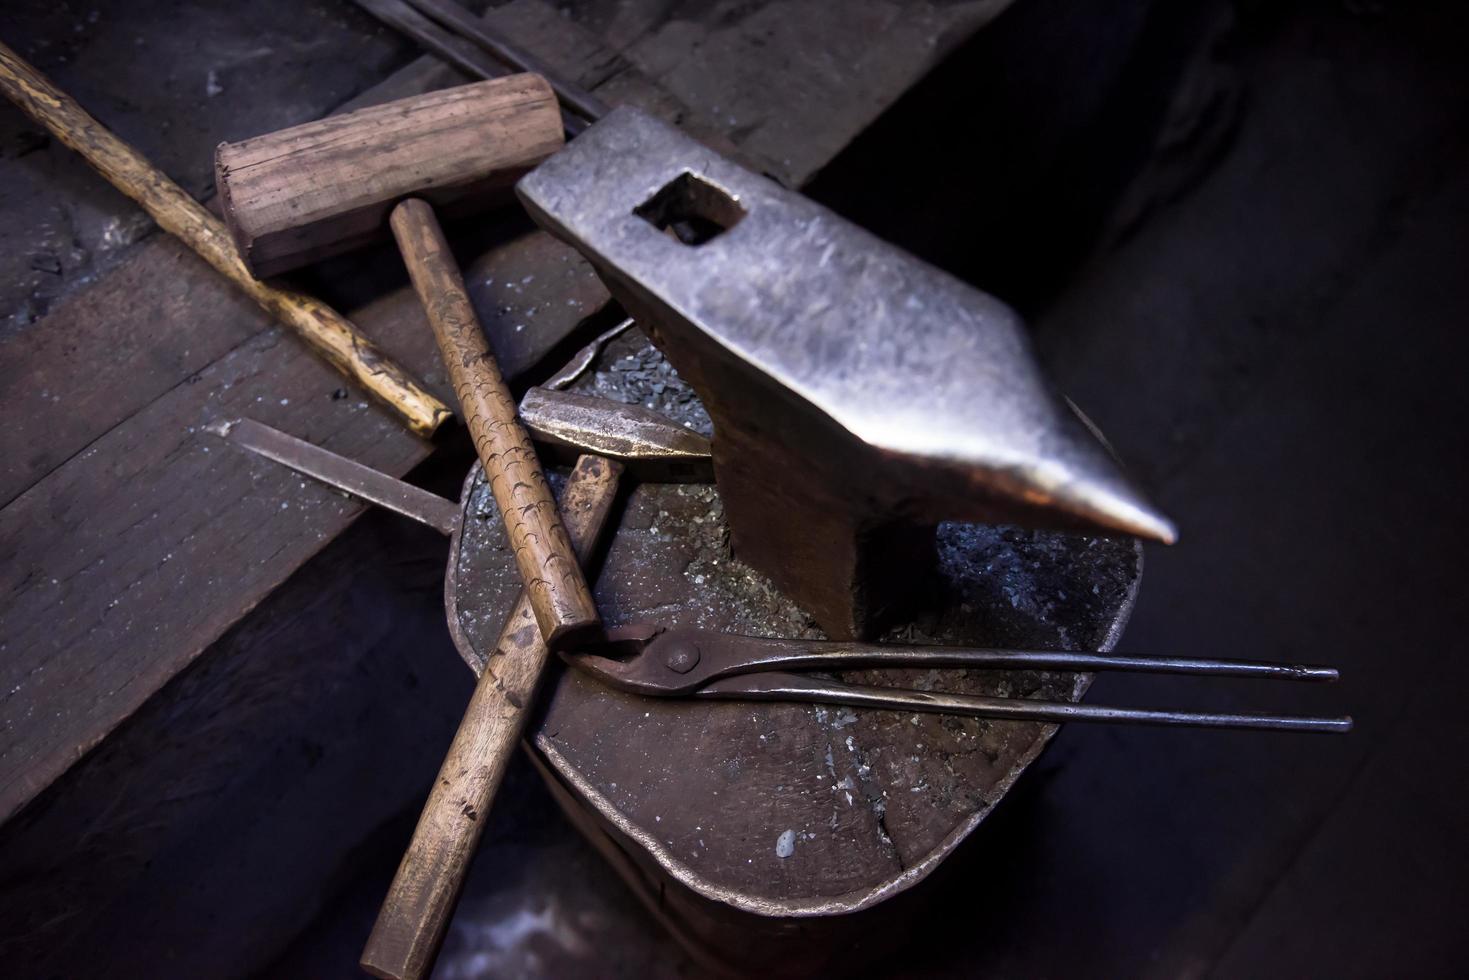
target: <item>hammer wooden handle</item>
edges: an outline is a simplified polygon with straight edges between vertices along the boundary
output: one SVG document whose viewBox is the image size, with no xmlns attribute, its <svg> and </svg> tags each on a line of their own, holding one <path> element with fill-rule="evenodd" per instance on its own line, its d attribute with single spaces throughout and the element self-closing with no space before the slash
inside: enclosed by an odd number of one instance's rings
<svg viewBox="0 0 1469 980">
<path fill-rule="evenodd" d="M 104 178 L 143 207 L 158 225 L 180 239 L 281 322 L 295 332 L 331 364 L 401 416 L 413 431 L 426 437 L 451 415 L 448 408 L 381 352 L 336 311 L 312 297 L 258 282 L 245 266 L 224 224 L 137 152 L 113 134 L 8 47 L 0 43 L 0 91 L 60 141 L 83 156 Z"/>
<path fill-rule="evenodd" d="M 540 634 L 526 593 L 522 591 L 484 668 L 361 957 L 361 966 L 375 976 L 406 980 L 428 975 L 461 891 L 489 809 L 523 729 L 549 651 Z M 621 465 L 595 456 L 581 456 L 564 491 L 562 508 L 573 543 L 583 559 L 593 549 L 615 500 Z"/>
<path fill-rule="evenodd" d="M 389 221 L 411 278 L 432 327 L 508 535 L 540 631 L 550 648 L 593 634 L 601 627 L 597 612 L 529 436 L 518 419 L 516 403 L 495 362 L 453 256 L 429 204 L 411 198 L 395 206 Z"/>
</svg>

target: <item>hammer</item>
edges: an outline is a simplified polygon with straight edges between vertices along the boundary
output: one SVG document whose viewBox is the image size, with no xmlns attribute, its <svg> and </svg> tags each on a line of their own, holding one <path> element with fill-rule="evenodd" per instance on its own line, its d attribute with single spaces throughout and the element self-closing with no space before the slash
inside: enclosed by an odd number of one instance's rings
<svg viewBox="0 0 1469 980">
<path fill-rule="evenodd" d="M 391 229 L 432 328 L 509 537 L 541 636 L 551 650 L 600 630 L 598 614 L 530 440 L 517 418 L 515 403 L 493 357 L 435 214 L 435 206 L 460 215 L 507 197 L 510 183 L 563 146 L 562 122 L 553 90 L 540 75 L 525 73 L 405 99 L 238 142 L 221 144 L 216 153 L 216 180 L 226 220 L 242 257 L 257 276 L 277 274 L 366 243 Z"/>
</svg>

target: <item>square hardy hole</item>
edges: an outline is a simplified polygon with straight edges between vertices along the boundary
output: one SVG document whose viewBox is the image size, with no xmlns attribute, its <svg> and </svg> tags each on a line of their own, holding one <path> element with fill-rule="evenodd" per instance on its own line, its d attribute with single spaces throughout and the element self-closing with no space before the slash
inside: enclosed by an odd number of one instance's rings
<svg viewBox="0 0 1469 980">
<path fill-rule="evenodd" d="M 731 194 L 686 170 L 665 185 L 645 202 L 634 209 L 634 213 L 655 227 L 686 245 L 697 246 L 704 244 L 733 227 L 745 216 L 746 212 Z"/>
</svg>

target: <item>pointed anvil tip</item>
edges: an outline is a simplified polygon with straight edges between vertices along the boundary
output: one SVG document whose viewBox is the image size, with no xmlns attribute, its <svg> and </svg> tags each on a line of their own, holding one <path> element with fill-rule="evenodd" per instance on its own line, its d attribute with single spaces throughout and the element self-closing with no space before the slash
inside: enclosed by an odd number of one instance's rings
<svg viewBox="0 0 1469 980">
<path fill-rule="evenodd" d="M 1099 531 L 1124 534 L 1168 545 L 1174 544 L 1178 537 L 1175 525 L 1125 480 L 1120 484 L 1112 480 L 1084 480 L 1070 486 L 1063 500 L 1066 509 Z"/>
<path fill-rule="evenodd" d="M 631 108 L 619 108 L 520 181 L 517 191 L 536 222 L 583 253 L 632 315 L 651 328 L 676 368 L 698 389 L 721 431 L 729 424 L 799 442 L 803 458 L 850 456 L 819 471 L 883 485 L 874 495 L 893 500 L 923 499 L 926 479 L 972 488 L 987 510 L 949 491 L 942 504 L 959 512 L 921 514 L 936 519 L 981 519 L 1119 533 L 1167 543 L 1176 539 L 1175 527 L 1134 488 L 1097 433 L 1076 416 L 1042 376 L 1019 318 L 1007 305 L 871 235 L 795 192 L 731 163 L 666 123 Z M 839 430 L 852 438 L 824 438 L 821 433 Z M 772 478 L 795 481 L 800 476 L 784 471 Z"/>
</svg>

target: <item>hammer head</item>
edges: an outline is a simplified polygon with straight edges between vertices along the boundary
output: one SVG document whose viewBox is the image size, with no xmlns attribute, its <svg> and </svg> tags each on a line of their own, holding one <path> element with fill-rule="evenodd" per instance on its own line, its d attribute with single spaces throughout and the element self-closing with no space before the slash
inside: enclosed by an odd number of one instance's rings
<svg viewBox="0 0 1469 980">
<path fill-rule="evenodd" d="M 216 180 L 225 218 L 245 263 L 256 276 L 275 275 L 388 235 L 387 217 L 394 206 L 407 197 L 423 198 L 452 216 L 505 200 L 512 182 L 564 145 L 563 126 L 555 94 L 542 76 L 526 73 L 434 92 L 312 122 L 234 143 L 221 143 L 216 152 Z"/>
<path fill-rule="evenodd" d="M 618 298 L 698 392 L 715 423 L 714 465 L 738 557 L 762 570 L 836 636 L 867 632 L 922 579 L 913 563 L 932 559 L 932 529 L 944 519 L 1090 530 L 1171 541 L 1175 530 L 1130 483 L 1104 445 L 1052 389 L 1038 369 L 1020 319 L 1001 302 L 877 239 L 814 203 L 724 159 L 677 130 L 643 113 L 624 108 L 613 112 L 520 182 L 517 191 L 537 222 L 583 252 Z"/>
</svg>

